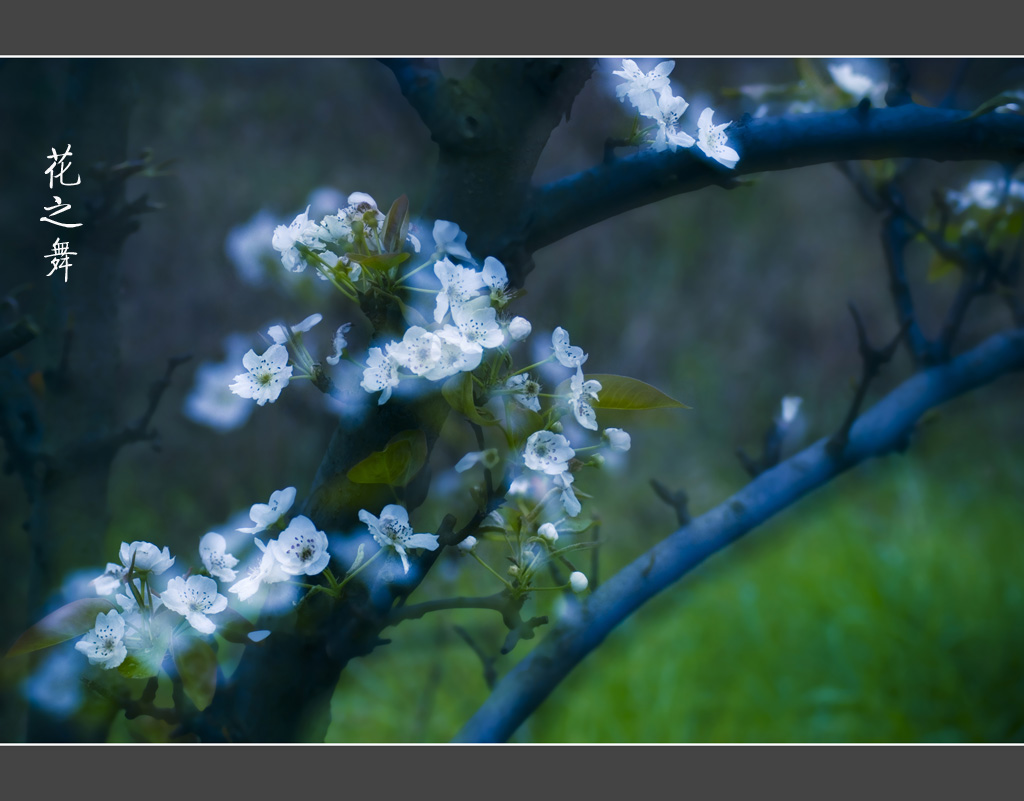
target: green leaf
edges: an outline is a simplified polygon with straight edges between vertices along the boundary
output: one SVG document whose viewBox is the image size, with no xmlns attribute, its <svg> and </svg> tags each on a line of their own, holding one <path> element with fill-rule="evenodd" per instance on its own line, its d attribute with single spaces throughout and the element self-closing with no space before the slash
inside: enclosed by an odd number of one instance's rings
<svg viewBox="0 0 1024 801">
<path fill-rule="evenodd" d="M 957 265 L 953 262 L 943 258 L 936 253 L 930 260 L 927 276 L 928 283 L 936 282 L 957 269 Z"/>
<path fill-rule="evenodd" d="M 174 664 L 181 679 L 184 692 L 200 711 L 208 707 L 212 700 L 216 690 L 216 677 L 217 662 L 216 655 L 208 642 L 202 638 L 190 636 L 179 636 L 174 639 L 171 647 Z"/>
<path fill-rule="evenodd" d="M 973 119 L 993 111 L 1001 106 L 1013 103 L 1019 104 L 1022 102 L 1019 96 L 1011 94 L 1001 94 L 987 100 L 978 106 L 971 114 L 964 118 L 961 122 Z"/>
<path fill-rule="evenodd" d="M 607 374 L 587 374 L 584 380 L 596 380 L 602 384 L 598 399 L 590 404 L 595 409 L 636 410 L 644 410 L 662 408 L 691 408 L 644 382 L 623 376 Z M 569 382 L 563 382 L 556 391 L 557 394 L 568 394 Z"/>
<path fill-rule="evenodd" d="M 384 272 L 403 263 L 410 258 L 410 254 L 401 252 L 386 253 L 365 255 L 354 253 L 348 253 L 347 256 L 351 261 L 358 263 L 364 267 Z"/>
<path fill-rule="evenodd" d="M 422 467 L 426 461 L 427 451 L 425 436 L 421 430 L 415 429 L 401 432 L 393 437 L 382 451 L 374 452 L 349 470 L 347 476 L 353 482 L 361 484 L 385 484 L 393 486 L 404 486 Z"/>
<path fill-rule="evenodd" d="M 454 410 L 460 413 L 471 421 L 481 425 L 493 425 L 497 422 L 491 413 L 476 406 L 474 392 L 473 378 L 471 373 L 463 372 L 448 379 L 442 386 L 442 394 Z"/>
<path fill-rule="evenodd" d="M 157 675 L 169 646 L 174 626 L 170 613 L 155 615 L 150 622 L 150 629 L 152 636 L 151 645 L 144 650 L 138 650 L 130 653 L 117 669 L 120 674 L 127 678 L 147 678 Z"/>
<path fill-rule="evenodd" d="M 106 613 L 116 608 L 112 602 L 103 598 L 87 598 L 74 601 L 52 612 L 30 628 L 19 637 L 7 652 L 6 657 L 14 656 L 52 646 L 84 634 L 95 627 L 97 615 Z"/>
<path fill-rule="evenodd" d="M 391 251 L 396 251 L 400 249 L 404 240 L 403 230 L 407 230 L 409 215 L 409 204 L 408 197 L 403 194 L 391 206 L 384 223 L 382 241 L 384 247 Z"/>
</svg>

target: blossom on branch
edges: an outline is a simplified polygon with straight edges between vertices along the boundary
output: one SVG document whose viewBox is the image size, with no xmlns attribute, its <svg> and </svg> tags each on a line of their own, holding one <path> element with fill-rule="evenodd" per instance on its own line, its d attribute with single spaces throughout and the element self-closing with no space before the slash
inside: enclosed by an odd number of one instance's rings
<svg viewBox="0 0 1024 801">
<path fill-rule="evenodd" d="M 260 406 L 276 400 L 291 378 L 293 368 L 288 365 L 288 351 L 282 344 L 274 344 L 261 356 L 257 356 L 254 350 L 250 349 L 243 357 L 243 365 L 248 372 L 236 375 L 234 382 L 230 387 L 231 391 L 245 398 L 255 399 Z"/>
<path fill-rule="evenodd" d="M 327 550 L 328 542 L 326 534 L 318 529 L 308 517 L 300 515 L 293 519 L 278 539 L 268 543 L 268 549 L 279 563 L 284 572 L 290 575 L 315 575 L 320 573 L 328 566 L 330 555 Z"/>
<path fill-rule="evenodd" d="M 426 533 L 414 533 L 409 523 L 407 510 L 400 505 L 388 504 L 382 511 L 379 518 L 364 509 L 358 513 L 359 519 L 367 525 L 375 541 L 383 548 L 390 548 L 400 556 L 405 573 L 408 573 L 410 565 L 407 554 L 407 549 L 420 548 L 435 550 L 439 547 L 438 535 Z"/>
<path fill-rule="evenodd" d="M 669 86 L 669 75 L 674 68 L 675 64 L 674 60 L 663 61 L 656 65 L 650 72 L 644 73 L 632 59 L 622 59 L 622 70 L 614 70 L 613 74 L 624 78 L 625 82 L 616 87 L 616 94 L 619 99 L 628 98 L 633 105 L 639 107 L 653 97 L 654 93 Z"/>
<path fill-rule="evenodd" d="M 119 557 L 123 565 L 127 568 L 133 566 L 135 574 L 148 573 L 155 575 L 160 575 L 173 565 L 175 558 L 171 556 L 169 550 L 166 546 L 161 550 L 150 542 L 135 541 L 130 544 L 122 542 L 119 552 Z"/>
<path fill-rule="evenodd" d="M 98 614 L 94 628 L 84 635 L 75 645 L 75 649 L 87 656 L 90 664 L 99 664 L 105 669 L 117 668 L 127 656 L 127 649 L 124 643 L 125 622 L 120 613 L 115 610 Z"/>
<path fill-rule="evenodd" d="M 238 528 L 237 530 L 244 533 L 258 533 L 277 523 L 287 512 L 293 504 L 297 494 L 295 487 L 288 487 L 272 493 L 267 504 L 259 503 L 252 505 L 250 509 L 250 517 L 256 525 L 248 528 Z"/>
<path fill-rule="evenodd" d="M 226 552 L 226 540 L 222 535 L 216 532 L 208 532 L 201 538 L 199 546 L 199 554 L 205 568 L 213 576 L 223 581 L 233 581 L 238 573 L 233 569 L 238 563 L 238 559 L 231 554 Z"/>
<path fill-rule="evenodd" d="M 712 121 L 714 110 L 707 107 L 701 114 L 698 123 L 698 130 L 697 145 L 706 156 L 719 162 L 730 169 L 735 167 L 739 159 L 738 153 L 728 145 L 728 140 L 724 131 L 732 122 L 728 122 L 720 125 L 713 125 Z"/>
<path fill-rule="evenodd" d="M 396 358 L 392 355 L 393 349 L 398 343 L 391 342 L 387 346 L 383 352 L 378 346 L 369 349 L 367 361 L 367 366 L 364 371 L 360 386 L 368 392 L 383 391 L 378 401 L 378 405 L 383 405 L 391 396 L 393 388 L 399 384 L 398 368 L 400 364 Z"/>
<path fill-rule="evenodd" d="M 170 579 L 161 597 L 164 604 L 167 608 L 184 616 L 192 627 L 203 634 L 212 634 L 217 627 L 206 615 L 218 613 L 226 609 L 228 601 L 224 595 L 219 594 L 216 580 L 205 576 L 193 575 L 186 580 L 179 576 Z"/>
<path fill-rule="evenodd" d="M 558 475 L 568 470 L 568 460 L 575 456 L 575 451 L 564 436 L 547 430 L 542 430 L 531 434 L 524 449 L 524 461 L 528 468 L 551 475 Z"/>
</svg>

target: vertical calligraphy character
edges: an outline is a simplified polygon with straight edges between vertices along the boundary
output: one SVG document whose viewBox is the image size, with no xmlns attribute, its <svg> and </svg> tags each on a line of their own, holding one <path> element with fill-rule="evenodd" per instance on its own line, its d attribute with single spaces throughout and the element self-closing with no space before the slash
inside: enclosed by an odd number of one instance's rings
<svg viewBox="0 0 1024 801">
<path fill-rule="evenodd" d="M 59 222 L 51 218 L 68 210 L 71 208 L 70 204 L 62 203 L 60 196 L 54 196 L 55 206 L 43 207 L 47 211 L 52 211 L 50 215 L 40 218 L 40 221 L 49 222 L 62 227 L 80 227 L 83 223 L 78 223 L 72 224 Z"/>
<path fill-rule="evenodd" d="M 75 182 L 66 182 L 63 177 L 65 172 L 69 169 L 71 165 L 70 161 L 65 162 L 72 154 L 68 143 L 66 150 L 63 154 L 58 154 L 55 148 L 51 148 L 51 155 L 46 158 L 52 159 L 53 163 L 45 170 L 45 174 L 49 174 L 49 186 L 52 190 L 55 177 L 59 179 L 60 184 L 64 186 L 74 186 L 80 184 L 80 174 Z M 55 175 L 55 169 L 59 171 Z"/>
<path fill-rule="evenodd" d="M 52 245 L 53 252 L 43 257 L 51 260 L 52 268 L 47 277 L 51 275 L 59 269 L 63 269 L 65 273 L 64 279 L 66 283 L 68 279 L 68 269 L 70 266 L 70 256 L 78 253 L 69 251 L 70 243 L 61 241 L 59 236 Z"/>
</svg>

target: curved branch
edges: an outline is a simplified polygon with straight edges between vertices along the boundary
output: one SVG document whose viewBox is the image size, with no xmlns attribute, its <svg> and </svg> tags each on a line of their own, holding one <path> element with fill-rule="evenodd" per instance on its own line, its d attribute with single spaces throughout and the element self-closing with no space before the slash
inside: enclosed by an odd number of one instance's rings
<svg viewBox="0 0 1024 801">
<path fill-rule="evenodd" d="M 531 207 L 530 221 L 522 234 L 524 246 L 531 252 L 600 221 L 648 203 L 715 184 L 731 186 L 737 176 L 845 160 L 914 157 L 935 160 L 988 160 L 1016 164 L 1024 160 L 1024 116 L 989 114 L 970 119 L 967 112 L 908 105 L 879 109 L 862 106 L 843 111 L 742 120 L 728 128 L 729 141 L 742 157 L 734 170 L 728 170 L 705 157 L 696 146 L 675 151 L 647 152 L 602 165 L 537 189 Z"/>
<path fill-rule="evenodd" d="M 471 720 L 456 736 L 456 741 L 502 741 L 508 738 L 570 671 L 616 627 L 647 600 L 676 581 L 713 554 L 855 464 L 905 447 L 916 423 L 928 409 L 988 382 L 1009 371 L 1024 369 L 1024 328 L 992 337 L 947 364 L 921 372 L 903 383 L 864 415 L 853 425 L 842 462 L 828 457 L 825 438 L 758 477 L 730 499 L 680 529 L 639 557 L 590 596 L 577 623 L 557 625 L 542 642 L 506 675 Z"/>
</svg>

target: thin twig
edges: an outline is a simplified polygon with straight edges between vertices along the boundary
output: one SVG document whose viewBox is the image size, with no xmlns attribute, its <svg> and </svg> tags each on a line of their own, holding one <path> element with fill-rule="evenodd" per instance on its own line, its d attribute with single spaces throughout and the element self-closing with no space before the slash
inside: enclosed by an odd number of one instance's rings
<svg viewBox="0 0 1024 801">
<path fill-rule="evenodd" d="M 458 625 L 454 625 L 453 628 L 456 633 L 471 649 L 481 662 L 483 673 L 483 678 L 488 689 L 493 689 L 497 680 L 497 672 L 495 668 L 496 657 L 487 655 L 471 636 L 466 629 Z"/>
<path fill-rule="evenodd" d="M 684 490 L 680 489 L 674 492 L 670 490 L 656 478 L 652 478 L 649 483 L 657 496 L 674 510 L 676 514 L 677 520 L 680 526 L 688 525 L 691 518 L 688 509 L 688 498 L 687 494 Z M 746 454 L 742 454 L 741 459 L 746 458 Z"/>
</svg>

